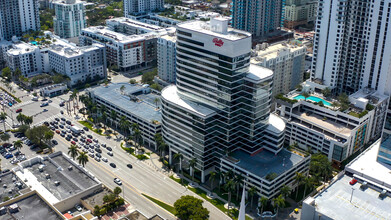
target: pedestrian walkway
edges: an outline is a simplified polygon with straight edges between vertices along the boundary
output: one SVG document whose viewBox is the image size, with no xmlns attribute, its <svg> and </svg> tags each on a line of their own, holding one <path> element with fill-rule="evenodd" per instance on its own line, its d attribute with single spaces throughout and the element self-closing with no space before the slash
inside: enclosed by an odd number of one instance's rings
<svg viewBox="0 0 391 220">
<path fill-rule="evenodd" d="M 61 117 L 61 114 L 59 113 L 55 115 L 50 116 L 52 117 L 47 118 L 44 120 L 36 123 L 31 126 L 38 126 L 42 125 L 46 120 L 48 122 L 54 120 L 54 118 L 58 118 Z"/>
</svg>

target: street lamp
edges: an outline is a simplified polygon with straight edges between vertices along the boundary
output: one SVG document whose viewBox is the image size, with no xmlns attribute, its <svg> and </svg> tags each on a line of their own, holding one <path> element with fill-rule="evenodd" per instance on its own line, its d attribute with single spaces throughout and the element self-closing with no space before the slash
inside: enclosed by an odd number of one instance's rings
<svg viewBox="0 0 391 220">
<path fill-rule="evenodd" d="M 355 189 L 353 187 L 352 190 L 351 194 L 350 203 L 352 201 L 353 193 Z"/>
</svg>

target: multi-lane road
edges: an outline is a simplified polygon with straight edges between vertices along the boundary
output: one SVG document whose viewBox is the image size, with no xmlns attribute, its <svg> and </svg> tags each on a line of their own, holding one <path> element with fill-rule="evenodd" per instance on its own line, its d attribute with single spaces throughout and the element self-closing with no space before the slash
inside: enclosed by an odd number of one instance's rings
<svg viewBox="0 0 391 220">
<path fill-rule="evenodd" d="M 137 209 L 149 217 L 158 214 L 166 219 L 176 219 L 173 215 L 155 204 L 141 194 L 146 194 L 172 205 L 178 199 L 183 195 L 190 195 L 199 197 L 194 193 L 172 180 L 153 165 L 151 160 L 140 161 L 123 151 L 120 146 L 120 141 L 114 137 L 109 138 L 105 136 L 101 136 L 89 131 L 88 133 L 92 135 L 101 142 L 113 148 L 113 157 L 109 156 L 106 149 L 102 148 L 102 156 L 110 160 L 106 163 L 102 161 L 98 162 L 91 158 L 85 167 L 103 183 L 112 188 L 118 186 L 112 181 L 116 177 L 123 181 L 122 189 L 124 198 Z M 30 115 L 34 115 L 34 121 L 33 125 L 41 124 L 45 121 L 52 121 L 56 117 L 65 117 L 70 120 L 75 124 L 79 124 L 74 118 L 61 114 L 60 111 L 66 112 L 64 108 L 59 107 L 59 103 L 67 97 L 62 96 L 50 99 L 53 101 L 48 106 L 42 108 L 39 106 L 42 101 L 36 102 L 30 101 L 31 97 L 23 97 L 23 102 L 10 109 L 13 110 L 23 108 L 23 114 Z M 210 219 L 231 219 L 210 203 L 205 200 L 204 205 L 210 212 Z M 56 133 L 54 137 L 59 144 L 55 146 L 55 150 L 67 153 L 70 143 Z M 21 151 L 29 158 L 36 155 L 27 147 Z M 12 166 L 3 158 L 2 165 L 6 167 Z M 112 161 L 116 164 L 116 169 L 109 166 Z M 134 167 L 131 169 L 126 166 L 129 162 Z M 12 122 L 8 119 L 7 124 L 11 125 Z M 44 108 L 49 111 L 43 112 Z M 17 93 L 21 93 L 20 89 Z M 17 116 L 13 115 L 14 119 Z"/>
</svg>

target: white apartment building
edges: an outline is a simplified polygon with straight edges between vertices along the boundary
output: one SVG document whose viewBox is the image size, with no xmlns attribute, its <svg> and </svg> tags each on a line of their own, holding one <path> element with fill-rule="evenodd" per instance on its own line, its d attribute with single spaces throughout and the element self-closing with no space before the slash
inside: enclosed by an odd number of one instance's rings
<svg viewBox="0 0 391 220">
<path fill-rule="evenodd" d="M 305 56 L 307 48 L 304 46 L 300 46 L 293 43 L 288 42 L 286 43 L 281 43 L 269 46 L 267 43 L 261 45 L 257 45 L 252 55 L 251 63 L 254 64 L 271 69 L 273 72 L 273 97 L 281 93 L 285 94 L 295 89 L 295 87 L 303 81 L 303 76 L 305 65 Z"/>
<path fill-rule="evenodd" d="M 308 22 L 313 22 L 316 20 L 317 10 L 318 1 L 316 0 L 287 0 L 286 2 L 285 0 L 284 13 L 284 27 L 292 29 L 300 25 L 304 25 L 310 23 Z"/>
<path fill-rule="evenodd" d="M 128 18 L 122 17 L 117 17 L 119 18 L 115 18 L 106 20 L 106 24 L 109 29 L 118 32 L 128 35 L 138 35 L 146 33 L 155 32 L 166 32 L 166 29 L 162 27 L 145 23 L 143 22 Z"/>
<path fill-rule="evenodd" d="M 39 47 L 27 43 L 22 42 L 14 44 L 10 47 L 9 46 L 4 55 L 4 59 L 7 66 L 13 71 L 19 69 L 24 77 L 30 77 L 39 74 L 43 72 L 43 68 L 45 65 L 41 55 Z"/>
<path fill-rule="evenodd" d="M 164 0 L 125 0 L 123 1 L 124 9 L 124 16 L 127 17 L 146 13 L 151 12 L 158 10 L 163 10 L 164 8 Z"/>
<path fill-rule="evenodd" d="M 52 3 L 55 10 L 55 17 L 53 18 L 53 22 L 54 30 L 55 34 L 63 38 L 68 38 L 79 37 L 81 30 L 87 26 L 85 11 L 85 7 L 84 6 L 85 2 L 78 0 L 57 0 Z"/>
<path fill-rule="evenodd" d="M 68 86 L 73 86 L 77 85 L 81 83 L 85 83 L 93 80 L 102 79 L 107 76 L 106 59 L 106 52 L 105 47 L 99 44 L 94 44 L 90 46 L 80 47 L 57 45 L 52 45 L 49 51 L 49 62 L 51 69 L 60 74 L 68 76 L 70 79 Z"/>
<path fill-rule="evenodd" d="M 157 32 L 151 32 L 139 35 L 128 35 L 114 31 L 106 27 L 97 26 L 99 27 L 90 27 L 82 30 L 80 38 L 80 45 L 90 45 L 93 43 L 98 43 L 104 45 L 106 49 L 107 60 L 110 65 L 115 65 L 122 71 L 128 71 L 150 66 L 156 66 L 157 38 L 166 34 L 167 34 L 167 31 Z"/>
<path fill-rule="evenodd" d="M 162 80 L 167 83 L 175 83 L 176 79 L 176 35 L 174 34 L 169 34 L 158 38 L 157 45 L 157 57 L 158 77 L 161 81 Z"/>
<path fill-rule="evenodd" d="M 39 8 L 39 4 L 38 0 L 0 0 L 0 40 L 11 40 L 13 36 L 21 37 L 23 33 L 31 30 L 35 31 L 40 30 Z"/>
<path fill-rule="evenodd" d="M 280 115 L 286 122 L 286 133 L 285 140 L 286 144 L 291 145 L 296 144 L 305 151 L 311 149 L 312 152 L 319 152 L 327 155 L 330 161 L 334 161 L 338 164 L 354 153 L 362 149 L 368 143 L 381 137 L 385 120 L 389 97 L 371 89 L 363 89 L 349 96 L 349 100 L 352 105 L 347 110 L 341 111 L 332 104 L 337 100 L 332 100 L 324 97 L 318 93 L 313 93 L 306 100 L 300 93 L 293 91 L 283 98 L 276 98 L 276 113 Z M 311 87 L 312 83 L 307 81 L 304 85 L 305 91 L 313 91 L 317 88 Z M 319 106 L 319 102 L 324 103 Z"/>
</svg>

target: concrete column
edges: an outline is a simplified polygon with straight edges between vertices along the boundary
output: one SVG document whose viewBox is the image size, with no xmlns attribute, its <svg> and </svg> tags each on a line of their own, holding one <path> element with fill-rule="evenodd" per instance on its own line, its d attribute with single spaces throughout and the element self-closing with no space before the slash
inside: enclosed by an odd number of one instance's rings
<svg viewBox="0 0 391 220">
<path fill-rule="evenodd" d="M 205 181 L 205 175 L 204 171 L 201 171 L 201 182 L 204 183 Z"/>
<path fill-rule="evenodd" d="M 171 166 L 172 162 L 172 152 L 170 148 L 169 150 L 169 163 Z"/>
</svg>

